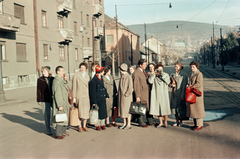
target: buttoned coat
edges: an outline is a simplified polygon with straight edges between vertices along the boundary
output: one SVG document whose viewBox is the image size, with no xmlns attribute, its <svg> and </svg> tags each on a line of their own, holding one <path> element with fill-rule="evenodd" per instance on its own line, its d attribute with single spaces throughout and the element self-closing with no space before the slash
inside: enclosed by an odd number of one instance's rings
<svg viewBox="0 0 240 159">
<path fill-rule="evenodd" d="M 148 112 L 152 115 L 161 116 L 163 116 L 171 114 L 170 105 L 168 87 L 169 82 L 170 84 L 170 79 L 168 74 L 164 72 L 162 74 L 162 80 L 158 77 L 157 78 L 154 72 L 148 79 L 149 83 L 152 84 L 151 97 L 151 101 L 150 112 Z M 165 82 L 163 82 L 164 79 Z"/>
<path fill-rule="evenodd" d="M 196 103 L 193 104 L 187 103 L 187 111 L 186 116 L 190 118 L 194 118 L 196 119 L 205 117 L 204 101 L 203 82 L 203 77 L 202 73 L 198 70 L 194 72 L 194 74 L 189 76 L 189 85 L 200 90 L 202 92 L 202 96 L 198 97 L 197 95 L 196 99 Z"/>
<path fill-rule="evenodd" d="M 90 79 L 87 73 L 86 72 L 84 77 L 81 72 L 77 72 L 73 75 L 72 82 L 72 88 L 73 98 L 77 99 L 76 100 L 76 104 L 78 105 L 79 114 L 79 118 L 88 119 L 89 117 L 90 106 L 89 93 L 89 83 Z"/>
<path fill-rule="evenodd" d="M 144 75 L 143 71 L 140 70 L 140 68 L 137 68 L 135 72 L 134 72 L 132 76 L 133 78 L 133 86 L 136 98 L 139 97 L 140 97 L 140 101 L 143 103 L 147 103 L 147 110 L 149 110 L 149 86 L 147 82 L 147 78 L 146 75 Z"/>
<path fill-rule="evenodd" d="M 119 82 L 118 93 L 118 116 L 122 118 L 126 118 L 129 117 L 129 109 L 132 101 L 133 85 L 131 76 L 127 73 L 125 73 L 121 78 Z"/>
<path fill-rule="evenodd" d="M 105 87 L 109 96 L 109 99 L 107 105 L 107 113 L 108 117 L 111 117 L 112 115 L 113 108 L 115 105 L 115 107 L 117 106 L 116 99 L 116 95 L 117 91 L 115 81 L 112 76 L 109 76 L 109 80 L 106 76 L 103 76 L 104 87 Z"/>
<path fill-rule="evenodd" d="M 176 108 L 180 106 L 181 102 L 181 98 L 183 98 L 185 101 L 186 86 L 188 83 L 188 78 L 186 74 L 182 71 L 180 71 L 177 77 L 175 72 L 170 75 L 171 85 L 172 83 L 172 82 L 171 78 L 173 77 L 175 79 L 176 83 L 175 92 L 172 91 L 171 96 L 170 105 L 172 113 L 173 114 L 177 113 L 176 112 Z"/>
<path fill-rule="evenodd" d="M 106 99 L 107 98 L 109 98 L 108 94 L 104 85 L 102 77 L 100 81 L 96 74 L 90 82 L 90 92 L 89 90 L 90 96 L 90 101 L 91 107 L 93 104 L 97 104 L 99 108 L 98 112 L 99 114 L 99 119 L 106 119 L 107 117 Z"/>
<path fill-rule="evenodd" d="M 63 78 L 58 77 L 60 76 L 55 76 L 54 80 L 53 81 L 52 87 L 53 103 L 53 123 L 56 123 L 55 118 L 56 115 L 59 114 L 67 114 L 67 117 L 69 114 L 69 109 L 70 105 L 68 101 L 68 91 L 67 82 L 63 80 Z M 68 125 L 68 121 L 64 121 L 66 122 L 57 123 L 57 125 L 63 125 L 67 126 Z M 63 107 L 63 111 L 59 111 L 60 106 L 61 107 Z"/>
<path fill-rule="evenodd" d="M 47 83 L 46 79 L 43 75 L 42 77 L 39 77 L 37 81 L 37 102 L 47 102 L 51 103 L 52 106 L 52 84 L 54 77 L 49 77 L 49 81 L 48 82 L 50 83 Z"/>
</svg>

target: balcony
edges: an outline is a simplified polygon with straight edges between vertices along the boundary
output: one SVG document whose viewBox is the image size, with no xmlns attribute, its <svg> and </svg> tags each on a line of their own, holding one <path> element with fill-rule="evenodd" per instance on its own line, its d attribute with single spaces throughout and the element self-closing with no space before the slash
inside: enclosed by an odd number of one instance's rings
<svg viewBox="0 0 240 159">
<path fill-rule="evenodd" d="M 95 59 L 93 60 L 97 61 L 101 61 L 101 54 L 100 50 L 95 50 L 94 53 L 95 56 L 94 57 Z"/>
<path fill-rule="evenodd" d="M 59 42 L 60 43 L 68 43 L 73 41 L 73 37 L 74 33 L 73 30 L 65 29 L 60 29 L 60 32 L 61 36 Z"/>
<path fill-rule="evenodd" d="M 72 6 L 73 8 L 72 0 L 57 0 L 58 4 L 58 13 L 62 15 L 65 15 L 71 12 L 72 12 Z"/>
<path fill-rule="evenodd" d="M 83 57 L 84 59 L 92 57 L 92 48 L 90 47 L 83 47 Z"/>
<path fill-rule="evenodd" d="M 98 17 L 102 15 L 103 13 L 103 6 L 99 4 L 95 4 L 94 6 L 93 4 L 93 16 Z"/>
<path fill-rule="evenodd" d="M 6 14 L 0 14 L 0 29 L 1 31 L 12 32 L 18 32 L 20 27 L 20 19 L 14 17 L 14 16 Z"/>
<path fill-rule="evenodd" d="M 102 37 L 103 35 L 103 28 L 101 27 L 95 27 L 94 30 L 94 38 L 97 38 L 98 39 Z"/>
</svg>

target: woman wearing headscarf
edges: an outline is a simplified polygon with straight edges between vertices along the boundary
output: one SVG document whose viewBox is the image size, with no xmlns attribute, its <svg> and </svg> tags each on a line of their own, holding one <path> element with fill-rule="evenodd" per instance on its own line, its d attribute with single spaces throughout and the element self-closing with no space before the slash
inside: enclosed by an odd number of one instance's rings
<svg viewBox="0 0 240 159">
<path fill-rule="evenodd" d="M 129 114 L 129 109 L 132 101 L 133 83 L 131 76 L 127 73 L 128 68 L 127 64 L 124 63 L 120 65 L 119 70 L 120 68 L 121 78 L 119 83 L 118 92 L 118 116 L 122 118 L 123 118 L 123 125 L 119 128 L 121 129 L 128 130 L 126 129 L 131 129 L 131 114 Z"/>
</svg>

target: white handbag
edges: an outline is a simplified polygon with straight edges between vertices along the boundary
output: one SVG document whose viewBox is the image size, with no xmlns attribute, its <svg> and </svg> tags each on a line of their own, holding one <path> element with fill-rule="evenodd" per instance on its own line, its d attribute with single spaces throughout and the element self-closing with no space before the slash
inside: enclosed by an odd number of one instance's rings
<svg viewBox="0 0 240 159">
<path fill-rule="evenodd" d="M 62 122 L 67 121 L 67 115 L 65 114 L 56 114 L 55 117 L 55 121 L 58 122 Z"/>
</svg>

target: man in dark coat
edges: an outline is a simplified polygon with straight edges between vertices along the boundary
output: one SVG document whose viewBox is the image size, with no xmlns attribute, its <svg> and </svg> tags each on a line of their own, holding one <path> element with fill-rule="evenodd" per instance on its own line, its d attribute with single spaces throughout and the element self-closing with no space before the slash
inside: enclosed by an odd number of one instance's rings
<svg viewBox="0 0 240 159">
<path fill-rule="evenodd" d="M 147 116 L 148 123 L 149 125 L 153 125 L 155 124 L 154 121 L 153 116 L 149 114 L 149 87 L 147 82 L 147 78 L 146 74 L 144 70 L 145 70 L 147 66 L 146 61 L 145 59 L 140 59 L 138 62 L 139 67 L 137 69 L 133 74 L 132 76 L 133 78 L 133 85 L 135 93 L 136 98 L 136 102 L 146 103 L 147 104 L 147 108 L 146 115 L 143 115 L 139 116 L 139 123 L 140 127 L 148 127 L 146 123 L 146 118 Z"/>
<path fill-rule="evenodd" d="M 90 96 L 90 103 L 92 107 L 95 106 L 98 110 L 99 116 L 99 120 L 97 125 L 96 123 L 96 130 L 101 130 L 101 127 L 104 131 L 106 129 L 105 124 L 105 120 L 107 117 L 107 110 L 106 103 L 108 102 L 109 96 L 107 92 L 105 86 L 104 88 L 104 83 L 102 77 L 102 76 L 104 73 L 103 67 L 99 66 L 97 66 L 95 67 L 96 73 L 93 78 L 90 82 L 90 92 L 89 90 Z"/>
</svg>

